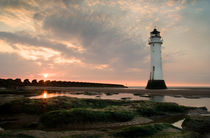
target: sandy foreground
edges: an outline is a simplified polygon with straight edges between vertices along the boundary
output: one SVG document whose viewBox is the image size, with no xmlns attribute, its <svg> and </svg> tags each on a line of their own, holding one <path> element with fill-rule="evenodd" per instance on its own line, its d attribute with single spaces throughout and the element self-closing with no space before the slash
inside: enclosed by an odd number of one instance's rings
<svg viewBox="0 0 210 138">
<path fill-rule="evenodd" d="M 149 90 L 142 88 L 104 88 L 80 87 L 26 87 L 26 89 L 32 90 L 30 89 L 41 90 L 56 91 L 61 92 L 59 91 L 66 92 L 76 93 L 81 92 L 86 92 L 94 94 L 107 93 L 125 93 L 142 94 L 159 95 L 178 96 L 191 96 L 206 97 L 210 97 L 210 88 L 172 88 L 161 90 L 162 89 L 156 90 Z"/>
</svg>

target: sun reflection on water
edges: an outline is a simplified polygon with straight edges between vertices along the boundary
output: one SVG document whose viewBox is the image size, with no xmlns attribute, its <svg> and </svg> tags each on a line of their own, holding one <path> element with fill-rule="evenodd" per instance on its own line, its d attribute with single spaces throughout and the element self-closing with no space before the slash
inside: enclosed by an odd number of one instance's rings
<svg viewBox="0 0 210 138">
<path fill-rule="evenodd" d="M 34 97 L 37 97 L 35 98 L 48 99 L 54 97 L 58 96 L 57 95 L 56 93 L 48 93 L 48 91 L 44 90 L 42 94 Z M 32 97 L 32 99 L 33 99 L 33 98 Z"/>
<path fill-rule="evenodd" d="M 47 97 L 48 99 L 48 95 L 47 91 L 44 91 L 42 95 L 42 98 L 46 99 Z"/>
</svg>

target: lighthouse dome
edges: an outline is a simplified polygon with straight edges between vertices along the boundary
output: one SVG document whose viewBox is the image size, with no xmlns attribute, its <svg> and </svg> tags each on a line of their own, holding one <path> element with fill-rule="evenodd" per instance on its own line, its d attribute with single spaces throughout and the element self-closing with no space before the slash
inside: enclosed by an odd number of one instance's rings
<svg viewBox="0 0 210 138">
<path fill-rule="evenodd" d="M 158 32 L 156 28 L 151 32 L 150 31 L 151 38 L 156 37 L 161 38 L 159 30 Z"/>
<path fill-rule="evenodd" d="M 160 34 L 160 32 L 156 30 L 158 29 L 155 28 L 151 33 L 152 34 Z"/>
</svg>

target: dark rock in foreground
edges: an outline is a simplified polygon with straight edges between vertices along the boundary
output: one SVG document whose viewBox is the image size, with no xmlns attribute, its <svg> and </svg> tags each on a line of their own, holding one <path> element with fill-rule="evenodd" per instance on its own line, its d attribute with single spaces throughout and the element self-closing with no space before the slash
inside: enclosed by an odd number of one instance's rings
<svg viewBox="0 0 210 138">
<path fill-rule="evenodd" d="M 182 125 L 183 129 L 188 130 L 194 131 L 197 132 L 201 134 L 209 133 L 210 131 L 210 116 L 201 115 L 197 115 L 195 116 L 188 116 L 185 120 Z"/>
</svg>

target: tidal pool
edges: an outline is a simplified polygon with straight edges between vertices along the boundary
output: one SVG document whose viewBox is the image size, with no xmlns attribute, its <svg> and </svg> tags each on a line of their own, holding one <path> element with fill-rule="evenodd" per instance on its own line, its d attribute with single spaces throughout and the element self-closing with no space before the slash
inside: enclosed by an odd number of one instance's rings
<svg viewBox="0 0 210 138">
<path fill-rule="evenodd" d="M 49 98 L 63 96 L 79 98 L 99 99 L 103 99 L 118 100 L 148 100 L 158 102 L 172 102 L 176 103 L 180 105 L 190 106 L 197 107 L 201 107 L 205 106 L 210 112 L 210 98 L 206 97 L 200 97 L 193 98 L 178 96 L 170 96 L 150 95 L 146 94 L 142 95 L 137 95 L 130 93 L 120 93 L 108 94 L 104 93 L 91 95 L 86 94 L 81 92 L 81 93 L 60 92 L 52 92 L 48 93 L 47 91 L 42 91 L 44 92 L 40 95 L 34 96 L 29 97 L 32 99 Z"/>
</svg>

